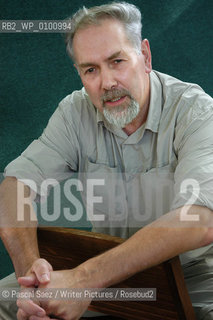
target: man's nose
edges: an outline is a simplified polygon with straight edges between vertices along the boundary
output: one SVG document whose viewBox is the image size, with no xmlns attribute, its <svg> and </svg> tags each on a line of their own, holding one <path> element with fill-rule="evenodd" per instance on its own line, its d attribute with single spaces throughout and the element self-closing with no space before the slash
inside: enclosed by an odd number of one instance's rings
<svg viewBox="0 0 213 320">
<path fill-rule="evenodd" d="M 111 90 L 112 88 L 117 86 L 117 82 L 115 78 L 115 76 L 113 72 L 113 70 L 111 70 L 108 68 L 104 69 L 102 69 L 101 72 L 101 83 L 102 89 L 107 90 Z"/>
</svg>

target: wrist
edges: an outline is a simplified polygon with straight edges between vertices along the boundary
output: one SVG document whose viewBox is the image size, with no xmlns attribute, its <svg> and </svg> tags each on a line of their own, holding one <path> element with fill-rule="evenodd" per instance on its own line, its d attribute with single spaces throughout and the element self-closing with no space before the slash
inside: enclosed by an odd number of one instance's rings
<svg viewBox="0 0 213 320">
<path fill-rule="evenodd" d="M 103 266 L 103 262 L 99 257 L 92 258 L 86 261 L 82 264 L 79 267 L 81 271 L 83 277 L 84 277 L 86 285 L 89 288 L 104 288 L 109 286 L 110 284 L 109 278 L 106 271 Z"/>
<path fill-rule="evenodd" d="M 9 254 L 13 264 L 15 270 L 16 276 L 24 276 L 29 269 L 32 265 L 34 261 L 40 258 L 37 242 L 36 228 L 31 228 L 30 230 L 25 228 L 4 228 L 2 232 L 1 237 L 6 249 Z"/>
</svg>

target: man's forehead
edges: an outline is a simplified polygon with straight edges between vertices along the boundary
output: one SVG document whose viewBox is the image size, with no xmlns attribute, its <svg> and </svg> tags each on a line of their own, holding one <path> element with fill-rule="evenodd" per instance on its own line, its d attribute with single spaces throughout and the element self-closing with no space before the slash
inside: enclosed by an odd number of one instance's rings
<svg viewBox="0 0 213 320">
<path fill-rule="evenodd" d="M 112 59 L 132 49 L 132 45 L 127 38 L 125 32 L 124 34 L 123 28 L 119 28 L 119 26 L 109 24 L 105 25 L 97 26 L 94 28 L 79 30 L 74 37 L 73 46 L 75 56 L 75 60 L 78 65 L 83 64 L 93 64 L 98 61 L 104 61 Z"/>
</svg>

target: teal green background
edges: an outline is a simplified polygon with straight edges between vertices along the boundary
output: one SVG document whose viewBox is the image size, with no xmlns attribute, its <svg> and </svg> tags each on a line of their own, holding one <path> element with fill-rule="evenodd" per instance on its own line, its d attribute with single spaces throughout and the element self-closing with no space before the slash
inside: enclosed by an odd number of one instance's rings
<svg viewBox="0 0 213 320">
<path fill-rule="evenodd" d="M 37 138 L 42 132 L 49 118 L 62 98 L 74 90 L 81 88 L 81 82 L 66 53 L 62 34 L 48 34 L 10 34 L 0 34 L 0 171 L 3 172 L 5 166 L 25 149 L 33 139 Z M 185 81 L 199 83 L 208 94 L 212 95 L 213 91 L 212 85 L 213 81 L 212 71 L 213 51 L 212 35 L 213 24 L 212 20 L 213 0 L 139 0 L 130 2 L 135 4 L 141 9 L 143 18 L 143 37 L 149 38 L 153 59 L 153 68 L 157 70 L 177 77 Z M 89 6 L 105 2 L 88 0 L 79 4 L 79 1 L 63 0 L 0 0 L 0 20 L 12 20 L 64 19 L 73 13 L 82 5 Z M 1 242 L 0 244 L 0 278 L 10 273 L 13 269 L 11 262 Z M 86 221 L 85 227 L 89 226 Z"/>
</svg>

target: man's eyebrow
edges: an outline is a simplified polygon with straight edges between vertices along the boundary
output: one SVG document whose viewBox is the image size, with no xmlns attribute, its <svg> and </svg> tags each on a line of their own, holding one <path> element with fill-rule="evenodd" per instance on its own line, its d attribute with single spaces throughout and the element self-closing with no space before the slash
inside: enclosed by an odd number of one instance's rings
<svg viewBox="0 0 213 320">
<path fill-rule="evenodd" d="M 90 66 L 96 66 L 96 63 L 90 62 L 86 62 L 84 63 L 80 63 L 78 66 L 81 68 L 86 68 Z M 121 54 L 121 51 L 118 51 L 114 53 L 105 60 L 111 60 L 117 57 Z"/>
<path fill-rule="evenodd" d="M 90 66 L 94 66 L 97 64 L 90 62 L 85 62 L 87 63 L 82 63 L 77 66 L 81 68 L 86 68 Z"/>
<path fill-rule="evenodd" d="M 117 57 L 121 54 L 121 51 L 118 51 L 114 53 L 109 57 L 108 56 L 107 60 L 111 60 Z"/>
</svg>

